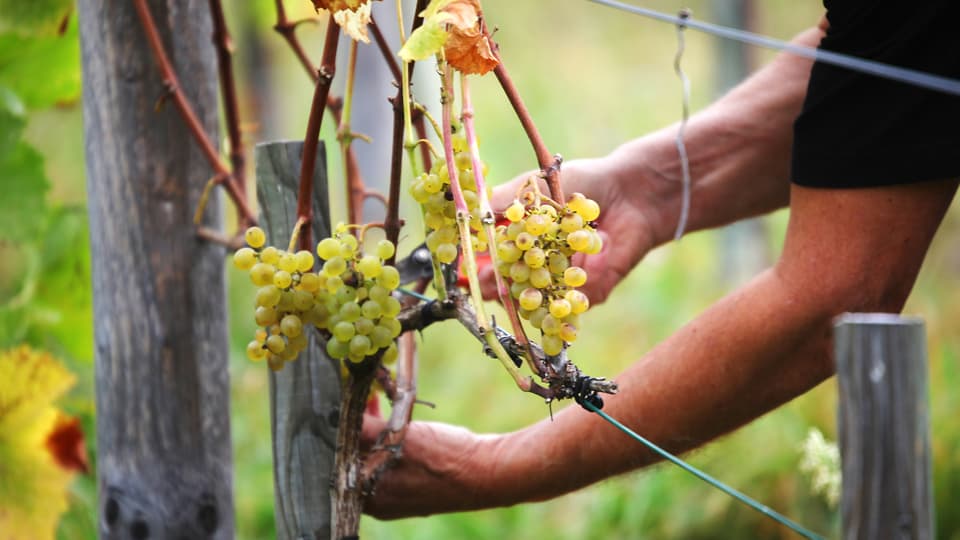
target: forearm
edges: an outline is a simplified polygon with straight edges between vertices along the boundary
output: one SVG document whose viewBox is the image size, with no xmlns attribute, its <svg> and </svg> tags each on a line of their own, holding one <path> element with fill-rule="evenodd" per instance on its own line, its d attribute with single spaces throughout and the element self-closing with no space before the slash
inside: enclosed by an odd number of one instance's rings
<svg viewBox="0 0 960 540">
<path fill-rule="evenodd" d="M 789 169 L 793 122 L 801 109 L 812 64 L 809 60 L 782 53 L 773 61 L 705 110 L 692 116 L 685 130 L 685 142 L 691 168 L 692 188 L 691 204 L 687 231 L 710 228 L 786 206 L 789 196 Z M 673 125 L 623 145 L 601 160 L 614 181 L 626 192 L 641 190 L 657 246 L 672 239 L 679 220 L 682 196 L 681 166 L 675 140 L 679 124 Z M 798 34 L 793 43 L 815 47 L 824 33 L 819 27 Z"/>
</svg>

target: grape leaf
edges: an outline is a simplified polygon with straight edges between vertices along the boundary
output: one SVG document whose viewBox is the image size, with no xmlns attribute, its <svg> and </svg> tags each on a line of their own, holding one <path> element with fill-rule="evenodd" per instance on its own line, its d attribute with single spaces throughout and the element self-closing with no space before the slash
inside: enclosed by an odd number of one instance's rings
<svg viewBox="0 0 960 540">
<path fill-rule="evenodd" d="M 420 15 L 424 18 L 423 25 L 414 32 L 400 50 L 399 55 L 406 61 L 422 60 L 438 52 L 443 48 L 446 60 L 454 68 L 466 74 L 484 74 L 495 68 L 499 62 L 491 48 L 489 40 L 481 26 L 482 11 L 478 0 L 433 0 Z"/>
<path fill-rule="evenodd" d="M 52 539 L 60 516 L 68 507 L 67 490 L 83 456 L 76 448 L 78 434 L 57 433 L 70 423 L 52 403 L 74 384 L 75 378 L 63 365 L 49 354 L 23 346 L 7 351 L 0 351 L 0 478 L 4 478 L 0 485 L 0 526 L 5 538 Z M 58 456 L 51 452 L 51 444 L 63 455 Z M 51 443 L 51 438 L 57 436 L 62 438 Z"/>
<path fill-rule="evenodd" d="M 76 22 L 72 22 L 64 35 L 23 36 L 11 33 L 0 34 L 0 85 L 5 85 L 21 99 L 28 109 L 41 109 L 52 105 L 72 102 L 78 99 L 80 94 L 80 73 L 79 42 Z"/>
<path fill-rule="evenodd" d="M 314 6 L 317 11 L 324 10 L 335 12 L 345 10 L 355 10 L 362 4 L 370 2 L 367 0 L 312 0 Z"/>
<path fill-rule="evenodd" d="M 15 93 L 7 87 L 0 85 L 0 159 L 7 154 L 16 146 L 25 125 L 25 109 L 23 103 Z"/>
<path fill-rule="evenodd" d="M 0 32 L 11 32 L 23 35 L 52 35 L 59 32 L 65 20 L 71 13 L 73 6 L 73 0 L 0 0 Z"/>
<path fill-rule="evenodd" d="M 339 25 L 346 34 L 356 41 L 361 41 L 365 43 L 370 43 L 367 31 L 367 27 L 371 20 L 371 10 L 372 4 L 368 2 L 361 5 L 354 10 L 348 9 L 339 10 L 333 12 L 334 21 Z"/>
</svg>

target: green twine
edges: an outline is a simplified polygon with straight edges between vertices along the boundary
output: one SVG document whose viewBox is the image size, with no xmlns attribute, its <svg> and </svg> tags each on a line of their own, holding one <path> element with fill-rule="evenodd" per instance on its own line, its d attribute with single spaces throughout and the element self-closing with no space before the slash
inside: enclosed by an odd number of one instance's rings
<svg viewBox="0 0 960 540">
<path fill-rule="evenodd" d="M 588 401 L 583 400 L 580 404 L 588 410 L 596 413 L 632 438 L 643 444 L 665 459 L 670 461 L 681 468 L 757 511 L 779 522 L 804 537 L 813 540 L 824 540 L 824 538 L 794 522 L 765 505 L 756 501 L 692 466 L 641 436 L 608 415 Z"/>
</svg>

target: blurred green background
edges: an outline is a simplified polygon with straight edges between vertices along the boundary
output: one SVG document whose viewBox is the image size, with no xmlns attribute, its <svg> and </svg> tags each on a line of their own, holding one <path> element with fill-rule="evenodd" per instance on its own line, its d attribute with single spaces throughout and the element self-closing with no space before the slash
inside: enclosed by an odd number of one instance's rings
<svg viewBox="0 0 960 540">
<path fill-rule="evenodd" d="M 5 17 L 34 17 L 29 26 L 0 25 L 0 228 L 9 237 L 0 239 L 0 348 L 27 342 L 59 354 L 81 380 L 63 407 L 83 419 L 91 458 L 96 458 L 93 401 L 93 344 L 78 52 L 75 15 L 60 36 L 57 21 L 38 13 L 6 13 Z M 512 74 L 550 148 L 568 158 L 604 155 L 622 142 L 679 120 L 681 87 L 672 69 L 676 29 L 586 2 L 484 0 L 485 13 Z M 496 510 L 384 522 L 365 517 L 361 533 L 368 538 L 776 538 L 792 536 L 783 528 L 671 466 L 660 465 L 547 502 Z M 650 254 L 606 303 L 591 310 L 572 356 L 588 373 L 612 376 L 758 269 L 753 261 L 772 261 L 779 250 L 787 216 L 781 212 L 734 232 L 700 232 Z M 691 456 L 693 463 L 808 527 L 836 537 L 839 515 L 810 491 L 809 480 L 798 472 L 800 442 L 812 426 L 835 438 L 836 383 L 832 379 L 805 396 Z M 952 420 L 960 400 L 960 358 L 959 215 L 952 209 L 938 235 L 905 311 L 925 318 L 929 336 L 931 403 L 938 538 L 960 539 L 960 515 L 951 496 L 960 491 L 960 424 Z M 542 401 L 517 391 L 503 371 L 481 353 L 468 334 L 449 322 L 422 333 L 420 398 L 437 404 L 436 409 L 416 408 L 415 418 L 458 423 L 481 433 L 516 430 L 549 414 Z M 227 264 L 230 283 L 232 417 L 238 538 L 273 538 L 272 474 L 267 379 L 264 366 L 248 363 L 242 349 L 254 329 L 248 305 L 252 287 Z M 225 2 L 236 46 L 246 143 L 303 136 L 312 87 L 282 40 L 273 31 L 273 2 L 266 0 Z M 535 166 L 534 157 L 514 115 L 491 76 L 473 84 L 481 151 L 496 183 Z M 737 68 L 720 59 L 715 39 L 690 31 L 684 65 L 692 82 L 694 110 L 705 107 Z M 749 23 L 755 31 L 785 39 L 817 22 L 823 7 L 816 1 L 767 0 L 754 3 Z M 93 538 L 96 530 L 95 474 L 77 478 L 58 536 L 65 539 Z M 382 84 L 366 89 L 373 98 L 355 105 L 373 124 L 390 124 L 386 100 L 395 91 L 381 75 Z M 648 0 L 643 5 L 670 13 L 689 6 L 698 18 L 719 20 L 728 2 Z M 331 157 L 333 221 L 344 217 L 339 166 Z M 313 57 L 319 59 L 323 26 L 305 25 L 299 34 Z M 374 154 L 365 162 L 367 182 L 383 185 L 388 166 Z M 429 103 L 432 69 L 422 69 L 413 89 Z M 374 74 L 385 69 L 377 54 L 367 50 L 358 69 Z M 417 212 L 408 211 L 407 247 L 418 241 Z M 286 0 L 292 15 L 309 16 L 312 10 L 307 0 Z M 747 60 L 756 68 L 772 57 L 772 53 L 750 49 Z M 377 5 L 384 28 L 393 25 L 392 5 Z M 45 0 L 36 5 L 69 6 L 70 0 Z M 372 144 L 382 149 L 390 143 L 381 137 Z M 334 141 L 328 120 L 323 138 Z"/>
</svg>

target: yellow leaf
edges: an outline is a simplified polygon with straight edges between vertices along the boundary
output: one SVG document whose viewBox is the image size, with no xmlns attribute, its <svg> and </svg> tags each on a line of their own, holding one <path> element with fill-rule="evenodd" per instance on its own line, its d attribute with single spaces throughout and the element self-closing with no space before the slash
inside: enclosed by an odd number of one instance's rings
<svg viewBox="0 0 960 540">
<path fill-rule="evenodd" d="M 361 41 L 365 43 L 370 43 L 367 31 L 367 27 L 371 20 L 371 10 L 372 4 L 368 2 L 361 5 L 354 10 L 346 9 L 333 12 L 334 21 L 341 27 L 343 31 L 356 41 Z"/>
<path fill-rule="evenodd" d="M 23 346 L 7 351 L 0 351 L 0 480 L 0 529 L 3 540 L 38 540 L 53 539 L 59 518 L 67 507 L 67 488 L 76 471 L 76 466 L 67 464 L 77 460 L 65 452 L 59 456 L 52 451 L 56 446 L 59 452 L 65 441 L 77 445 L 76 435 L 62 432 L 71 423 L 51 404 L 74 384 L 75 378 L 64 366 L 49 354 Z"/>
</svg>

